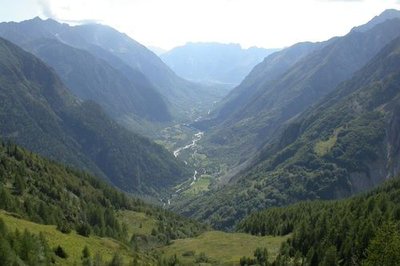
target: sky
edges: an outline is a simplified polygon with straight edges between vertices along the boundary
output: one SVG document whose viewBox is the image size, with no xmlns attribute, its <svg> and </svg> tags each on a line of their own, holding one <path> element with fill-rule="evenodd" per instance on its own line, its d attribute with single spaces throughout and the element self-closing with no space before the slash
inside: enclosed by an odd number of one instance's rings
<svg viewBox="0 0 400 266">
<path fill-rule="evenodd" d="M 188 42 L 205 42 L 238 43 L 245 48 L 253 46 L 269 48 L 283 48 L 302 41 L 322 41 L 334 36 L 342 36 L 349 32 L 351 28 L 365 23 L 385 10 L 391 8 L 400 9 L 400 0 L 0 0 L 0 21 L 21 21 L 38 16 L 44 19 L 49 18 L 74 25 L 84 23 L 99 23 L 111 26 L 147 46 L 153 46 L 168 50 L 174 47 L 182 45 Z"/>
</svg>

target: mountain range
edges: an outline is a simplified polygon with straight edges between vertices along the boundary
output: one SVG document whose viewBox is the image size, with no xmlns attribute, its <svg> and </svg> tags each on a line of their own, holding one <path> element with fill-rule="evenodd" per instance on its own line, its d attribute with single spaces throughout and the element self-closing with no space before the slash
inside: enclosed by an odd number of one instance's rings
<svg viewBox="0 0 400 266">
<path fill-rule="evenodd" d="M 398 110 L 399 52 L 400 42 L 399 37 L 400 19 L 389 19 L 364 32 L 353 31 L 343 37 L 332 39 L 296 63 L 274 82 L 268 83 L 273 85 L 258 88 L 259 95 L 253 101 L 227 120 L 215 135 L 222 142 L 225 136 L 246 137 L 255 129 L 259 130 L 255 136 L 262 140 L 258 149 L 250 158 L 245 166 L 222 183 L 226 184 L 211 190 L 189 201 L 184 201 L 177 205 L 176 209 L 187 215 L 208 221 L 219 228 L 230 227 L 247 214 L 255 210 L 288 204 L 303 200 L 342 198 L 376 186 L 388 178 L 398 173 Z M 232 122 L 231 133 L 224 135 L 225 131 Z M 230 152 L 236 150 L 247 151 L 234 146 Z"/>
<path fill-rule="evenodd" d="M 142 132 L 146 131 L 141 128 L 148 121 L 155 123 L 161 123 L 170 122 L 175 119 L 187 119 L 193 115 L 193 107 L 199 112 L 208 111 L 213 102 L 219 99 L 225 92 L 208 86 L 204 86 L 187 81 L 179 77 L 152 52 L 136 41 L 110 27 L 98 24 L 90 24 L 74 26 L 59 23 L 51 19 L 44 20 L 37 18 L 21 22 L 0 23 L 0 36 L 14 42 L 28 51 L 33 53 L 55 69 L 57 73 L 74 94 L 85 100 L 93 100 L 97 102 L 115 119 L 131 129 Z"/>
<path fill-rule="evenodd" d="M 203 129 L 207 129 L 208 133 L 204 139 L 207 154 L 214 154 L 218 157 L 223 157 L 222 154 L 230 154 L 226 161 L 232 164 L 248 159 L 253 153 L 272 138 L 280 130 L 281 126 L 304 111 L 334 90 L 338 84 L 348 79 L 382 49 L 387 44 L 398 36 L 400 21 L 396 19 L 388 19 L 366 31 L 353 31 L 342 37 L 337 37 L 321 43 L 304 43 L 298 44 L 271 55 L 257 66 L 253 70 L 239 86 L 233 89 L 208 120 L 199 122 L 196 126 Z M 386 13 L 380 15 L 385 17 Z"/>
<path fill-rule="evenodd" d="M 119 125 L 107 116 L 101 107 L 93 101 L 83 101 L 73 95 L 57 76 L 55 72 L 40 60 L 8 41 L 1 39 L 0 54 L 0 63 L 1 67 L 0 80 L 1 106 L 0 119 L 1 123 L 0 132 L 3 140 L 12 141 L 52 159 L 66 163 L 82 169 L 88 170 L 107 179 L 113 184 L 129 192 L 134 192 L 147 195 L 157 195 L 169 187 L 182 181 L 190 175 L 182 162 L 177 161 L 170 153 L 158 145 L 145 138 L 131 132 Z"/>
<path fill-rule="evenodd" d="M 160 55 L 161 59 L 176 73 L 180 76 L 189 80 L 207 83 L 220 83 L 232 86 L 236 85 L 241 82 L 254 66 L 261 62 L 264 58 L 279 49 L 268 49 L 253 47 L 244 49 L 238 44 L 204 43 L 187 43 L 186 45 L 180 46 Z"/>
<path fill-rule="evenodd" d="M 156 55 L 138 42 L 108 26 L 94 24 L 74 26 L 37 18 L 19 23 L 0 23 L 0 108 L 0 262 L 39 265 L 95 264 L 89 249 L 104 254 L 111 265 L 123 265 L 128 259 L 132 264 L 155 265 L 233 265 L 398 265 L 400 242 L 399 174 L 400 165 L 400 11 L 387 10 L 366 24 L 354 28 L 346 35 L 315 43 L 303 42 L 270 54 L 251 70 L 240 84 L 210 110 L 207 117 L 200 119 L 224 93 L 218 86 L 205 86 L 179 77 Z M 197 80 L 214 82 L 226 75 L 233 79 L 239 76 L 230 71 L 238 66 L 231 61 L 230 50 L 239 51 L 236 45 L 223 46 L 225 62 L 216 69 L 211 68 L 222 61 L 208 49 L 214 44 L 207 44 L 204 53 L 193 67 L 206 66 L 196 69 Z M 170 151 L 133 131 L 145 131 L 149 124 L 162 130 Z M 129 194 L 162 204 L 164 208 L 151 206 Z M 186 59 L 192 58 L 186 47 L 175 51 Z M 175 215 L 165 208 L 209 225 Z M 209 232 L 210 227 L 235 233 Z M 96 256 L 96 265 L 102 265 L 103 258 Z M 210 54 L 213 60 L 199 60 Z"/>
</svg>

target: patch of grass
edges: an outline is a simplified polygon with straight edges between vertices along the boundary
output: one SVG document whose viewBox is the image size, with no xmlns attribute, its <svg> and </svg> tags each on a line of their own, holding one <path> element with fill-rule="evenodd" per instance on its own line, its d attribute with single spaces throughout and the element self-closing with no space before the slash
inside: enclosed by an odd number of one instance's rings
<svg viewBox="0 0 400 266">
<path fill-rule="evenodd" d="M 329 139 L 325 141 L 320 141 L 316 143 L 314 147 L 314 151 L 317 155 L 321 157 L 328 153 L 333 147 L 336 144 L 337 140 L 337 136 L 340 131 L 340 129 L 336 129 L 333 135 L 329 137 Z"/>
<path fill-rule="evenodd" d="M 149 216 L 144 213 L 137 212 L 125 210 L 124 211 L 120 211 L 116 214 L 119 220 L 127 225 L 129 235 L 129 239 L 133 234 L 146 235 L 150 235 L 152 231 L 153 228 L 157 228 L 157 225 L 155 219 Z"/>
<path fill-rule="evenodd" d="M 202 175 L 191 187 L 184 192 L 185 195 L 196 195 L 202 192 L 210 190 L 209 189 L 209 187 L 211 183 L 212 177 L 213 176 L 207 175 Z"/>
<path fill-rule="evenodd" d="M 56 265 L 80 265 L 81 261 L 82 251 L 86 245 L 90 249 L 90 253 L 94 258 L 95 254 L 100 254 L 104 262 L 105 261 L 110 261 L 115 253 L 119 253 L 125 263 L 131 262 L 134 258 L 132 253 L 127 246 L 113 239 L 107 238 L 101 238 L 96 236 L 84 237 L 77 234 L 74 230 L 69 234 L 64 234 L 57 230 L 55 225 L 43 225 L 17 218 L 4 211 L 0 211 L 0 218 L 2 218 L 9 230 L 15 230 L 17 229 L 22 232 L 26 229 L 30 232 L 37 234 L 41 232 L 43 233 L 50 247 L 54 248 L 60 245 L 68 255 L 67 259 L 63 259 L 56 257 Z M 139 257 L 139 261 L 144 265 L 151 265 L 152 260 L 142 254 Z"/>
<path fill-rule="evenodd" d="M 203 253 L 216 265 L 239 265 L 240 258 L 244 256 L 253 257 L 256 247 L 267 248 L 271 259 L 274 259 L 277 255 L 282 242 L 286 241 L 289 236 L 280 236 L 276 237 L 268 236 L 260 237 L 242 233 L 228 233 L 217 231 L 208 231 L 195 238 L 192 238 L 176 240 L 170 245 L 160 249 L 163 256 L 168 257 L 172 256 L 176 254 L 181 262 L 185 264 L 191 265 L 195 263 L 195 256 L 187 256 L 188 253 L 197 255 Z"/>
</svg>

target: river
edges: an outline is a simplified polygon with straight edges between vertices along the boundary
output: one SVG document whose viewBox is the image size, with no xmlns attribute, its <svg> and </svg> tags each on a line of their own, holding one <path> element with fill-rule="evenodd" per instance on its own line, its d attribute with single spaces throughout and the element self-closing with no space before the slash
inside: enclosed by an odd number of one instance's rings
<svg viewBox="0 0 400 266">
<path fill-rule="evenodd" d="M 185 146 L 179 148 L 174 151 L 173 153 L 175 157 L 178 157 L 181 151 L 191 148 L 196 146 L 196 142 L 198 142 L 203 137 L 204 133 L 205 132 L 199 132 L 195 134 L 192 141 L 193 142 Z"/>
<path fill-rule="evenodd" d="M 200 131 L 193 135 L 193 138 L 191 143 L 184 146 L 177 148 L 179 149 L 174 150 L 173 155 L 176 157 L 178 157 L 181 152 L 182 151 L 188 149 L 194 149 L 194 154 L 196 151 L 195 149 L 197 144 L 196 143 L 201 140 L 205 133 Z M 197 174 L 198 176 L 198 171 L 194 169 L 194 173 L 191 179 L 192 179 L 192 181 L 188 187 L 193 186 L 198 179 Z M 175 194 L 176 194 L 183 190 L 185 188 L 181 188 L 177 190 L 176 189 Z M 173 195 L 172 195 L 170 199 L 167 200 L 167 204 L 170 205 L 171 203 L 171 199 Z M 159 200 L 163 202 L 161 199 Z M 186 160 L 185 163 L 187 164 Z M 165 201 L 164 204 L 165 206 Z"/>
</svg>

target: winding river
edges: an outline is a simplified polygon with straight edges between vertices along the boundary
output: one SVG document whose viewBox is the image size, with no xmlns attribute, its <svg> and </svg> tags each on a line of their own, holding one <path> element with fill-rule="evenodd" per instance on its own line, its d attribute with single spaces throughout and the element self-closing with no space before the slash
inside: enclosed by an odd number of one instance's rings
<svg viewBox="0 0 400 266">
<path fill-rule="evenodd" d="M 191 148 L 196 146 L 196 142 L 198 142 L 203 137 L 204 133 L 205 132 L 199 132 L 195 134 L 192 141 L 193 142 L 185 146 L 179 148 L 174 151 L 173 153 L 175 157 L 178 157 L 181 151 Z"/>
<path fill-rule="evenodd" d="M 194 135 L 191 143 L 177 149 L 173 152 L 174 157 L 178 157 L 181 152 L 182 151 L 188 149 L 195 148 L 197 144 L 196 143 L 200 140 L 201 140 L 204 134 L 205 133 L 200 131 L 195 134 Z M 197 180 L 198 171 L 194 169 L 194 173 L 192 177 L 192 181 L 189 186 L 193 186 Z M 171 199 L 173 195 L 172 195 L 170 199 L 167 200 L 167 204 L 170 205 L 171 203 Z M 185 188 L 181 188 L 175 191 L 176 194 Z M 163 202 L 161 199 L 159 200 Z M 187 164 L 186 160 L 185 163 Z M 196 152 L 196 151 L 197 150 L 193 151 Z"/>
</svg>

